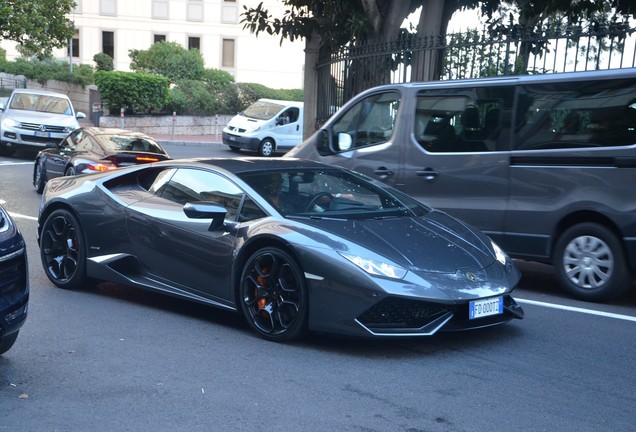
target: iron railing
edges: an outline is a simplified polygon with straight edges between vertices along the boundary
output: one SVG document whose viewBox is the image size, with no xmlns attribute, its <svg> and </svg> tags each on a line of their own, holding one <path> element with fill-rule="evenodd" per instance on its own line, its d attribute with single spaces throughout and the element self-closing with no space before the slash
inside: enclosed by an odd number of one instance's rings
<svg viewBox="0 0 636 432">
<path fill-rule="evenodd" d="M 10 78 L 4 78 L 0 77 L 0 97 L 9 97 L 14 88 L 26 88 L 26 83 L 27 83 L 26 79 Z"/>
<path fill-rule="evenodd" d="M 359 46 L 348 46 L 335 53 L 320 58 L 317 68 L 317 88 L 316 113 L 317 125 L 321 124 L 336 110 L 357 93 L 376 85 L 417 81 L 458 79 L 509 75 L 563 72 L 636 67 L 636 29 L 630 21 L 601 23 L 556 24 L 539 27 L 512 26 L 505 31 L 487 30 L 476 30 L 439 36 L 418 36 L 405 33 L 397 40 L 389 43 Z"/>
</svg>

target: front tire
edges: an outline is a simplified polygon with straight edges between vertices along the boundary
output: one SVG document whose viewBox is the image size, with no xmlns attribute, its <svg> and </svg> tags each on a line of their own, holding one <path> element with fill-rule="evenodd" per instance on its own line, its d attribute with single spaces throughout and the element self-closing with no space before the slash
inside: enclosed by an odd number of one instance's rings
<svg viewBox="0 0 636 432">
<path fill-rule="evenodd" d="M 69 166 L 66 170 L 64 175 L 67 176 L 75 176 L 76 174 L 75 168 L 73 166 Z"/>
<path fill-rule="evenodd" d="M 58 209 L 51 213 L 44 222 L 40 240 L 40 253 L 43 266 L 46 275 L 55 285 L 61 288 L 74 289 L 85 286 L 87 282 L 86 271 L 86 249 L 84 237 L 79 221 L 74 214 L 65 209 Z"/>
<path fill-rule="evenodd" d="M 554 255 L 556 274 L 561 286 L 569 293 L 580 300 L 599 302 L 608 301 L 620 297 L 630 289 L 632 280 L 619 239 L 609 229 L 594 223 L 583 223 L 574 226 L 565 231 L 556 244 Z"/>
<path fill-rule="evenodd" d="M 262 337 L 271 341 L 282 342 L 297 339 L 303 336 L 307 331 L 308 299 L 306 284 L 302 270 L 293 257 L 279 248 L 270 247 L 257 250 L 248 260 L 243 268 L 240 281 L 240 305 L 244 315 L 250 326 Z"/>
<path fill-rule="evenodd" d="M 16 149 L 15 147 L 8 147 L 6 144 L 0 143 L 0 156 L 11 156 L 15 153 Z"/>
<path fill-rule="evenodd" d="M 10 335 L 0 339 L 0 355 L 4 354 L 6 352 L 13 346 L 17 339 L 19 331 L 16 331 Z"/>
<path fill-rule="evenodd" d="M 267 157 L 272 156 L 275 150 L 275 142 L 271 139 L 267 138 L 262 141 L 259 146 L 258 151 L 258 155 L 263 157 Z"/>
<path fill-rule="evenodd" d="M 33 185 L 35 190 L 38 194 L 42 194 L 46 182 L 45 178 L 44 165 L 44 159 L 39 159 L 35 165 L 33 179 Z"/>
</svg>

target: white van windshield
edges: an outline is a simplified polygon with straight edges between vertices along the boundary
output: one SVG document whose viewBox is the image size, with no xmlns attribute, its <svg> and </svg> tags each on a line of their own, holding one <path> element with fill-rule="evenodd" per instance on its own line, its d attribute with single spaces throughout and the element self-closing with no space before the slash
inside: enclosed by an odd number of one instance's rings
<svg viewBox="0 0 636 432">
<path fill-rule="evenodd" d="M 265 101 L 257 101 L 248 107 L 243 113 L 244 116 L 255 119 L 260 120 L 268 120 L 272 118 L 285 107 L 283 105 Z"/>
</svg>

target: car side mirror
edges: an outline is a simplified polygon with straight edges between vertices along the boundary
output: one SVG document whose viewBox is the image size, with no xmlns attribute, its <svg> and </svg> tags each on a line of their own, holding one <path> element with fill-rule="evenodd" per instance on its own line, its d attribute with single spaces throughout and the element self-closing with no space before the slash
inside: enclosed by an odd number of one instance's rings
<svg viewBox="0 0 636 432">
<path fill-rule="evenodd" d="M 85 119 L 86 117 L 85 113 L 81 112 L 77 112 L 76 114 L 76 118 L 79 119 Z"/>
<path fill-rule="evenodd" d="M 183 210 L 187 217 L 193 219 L 212 219 L 207 231 L 214 231 L 224 225 L 224 221 L 227 213 L 227 209 L 214 203 L 202 201 L 196 202 L 189 202 L 184 205 Z"/>
</svg>

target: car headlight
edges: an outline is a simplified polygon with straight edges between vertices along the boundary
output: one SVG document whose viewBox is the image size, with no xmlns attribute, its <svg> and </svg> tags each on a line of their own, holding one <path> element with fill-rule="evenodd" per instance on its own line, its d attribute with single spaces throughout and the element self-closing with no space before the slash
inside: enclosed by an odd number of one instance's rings
<svg viewBox="0 0 636 432">
<path fill-rule="evenodd" d="M 491 244 L 495 253 L 495 258 L 496 258 L 498 262 L 505 266 L 508 260 L 508 256 L 507 255 L 495 242 L 491 240 Z"/>
<path fill-rule="evenodd" d="M 69 133 L 73 132 L 76 128 L 72 126 L 66 126 L 63 131 L 65 132 L 63 133 Z"/>
<path fill-rule="evenodd" d="M 344 253 L 339 254 L 366 272 L 372 275 L 388 277 L 394 279 L 401 279 L 405 277 L 408 271 L 405 269 L 390 263 L 382 262 Z"/>
<path fill-rule="evenodd" d="M 10 127 L 19 128 L 21 125 L 21 123 L 15 120 L 8 118 L 6 118 L 3 122 L 3 126 L 6 127 Z"/>
</svg>

